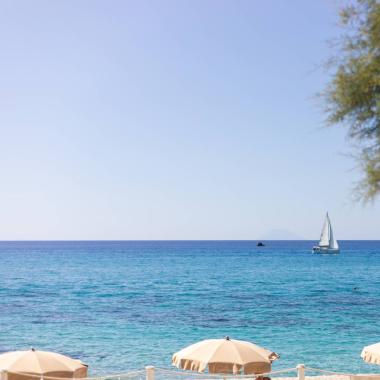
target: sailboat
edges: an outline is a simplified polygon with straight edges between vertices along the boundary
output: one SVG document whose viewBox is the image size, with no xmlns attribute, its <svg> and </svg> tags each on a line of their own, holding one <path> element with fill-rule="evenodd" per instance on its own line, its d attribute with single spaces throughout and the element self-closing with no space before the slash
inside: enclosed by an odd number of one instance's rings
<svg viewBox="0 0 380 380">
<path fill-rule="evenodd" d="M 334 236 L 330 220 L 328 213 L 326 213 L 326 216 L 322 230 L 320 240 L 318 245 L 313 247 L 313 253 L 323 253 L 336 254 L 340 252 L 339 246 L 337 241 Z"/>
</svg>

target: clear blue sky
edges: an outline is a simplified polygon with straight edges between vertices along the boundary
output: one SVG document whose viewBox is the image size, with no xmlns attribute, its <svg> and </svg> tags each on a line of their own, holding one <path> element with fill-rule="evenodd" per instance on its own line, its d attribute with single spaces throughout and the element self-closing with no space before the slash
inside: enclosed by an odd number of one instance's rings
<svg viewBox="0 0 380 380">
<path fill-rule="evenodd" d="M 352 202 L 352 187 L 359 174 L 353 161 L 343 155 L 351 151 L 343 128 L 323 128 L 324 117 L 314 96 L 329 78 L 319 66 L 329 54 L 328 40 L 337 35 L 337 12 L 340 2 L 303 0 L 240 1 L 236 0 L 148 1 L 38 1 L 2 0 L 0 9 L 0 239 L 243 239 L 297 237 L 315 239 L 319 237 L 325 211 L 329 210 L 338 239 L 380 239 L 380 202 L 364 207 Z"/>
</svg>

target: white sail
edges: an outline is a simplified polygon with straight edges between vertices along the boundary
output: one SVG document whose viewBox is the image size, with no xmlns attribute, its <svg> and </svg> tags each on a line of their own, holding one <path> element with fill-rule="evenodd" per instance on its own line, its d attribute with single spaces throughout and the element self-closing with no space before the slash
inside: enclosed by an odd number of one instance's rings
<svg viewBox="0 0 380 380">
<path fill-rule="evenodd" d="M 329 217 L 328 213 L 326 213 L 326 215 L 321 234 L 320 240 L 318 246 L 313 247 L 313 252 L 316 253 L 338 253 L 340 252 L 338 243 L 334 236 L 331 223 Z"/>
<path fill-rule="evenodd" d="M 319 243 L 320 248 L 321 247 L 329 247 L 330 245 L 330 235 L 332 231 L 330 221 L 328 215 L 329 214 L 326 214 L 326 218 L 323 226 Z"/>
<path fill-rule="evenodd" d="M 338 243 L 333 234 L 333 232 L 332 227 L 330 222 L 330 235 L 329 248 L 332 249 L 339 249 L 339 247 Z"/>
</svg>

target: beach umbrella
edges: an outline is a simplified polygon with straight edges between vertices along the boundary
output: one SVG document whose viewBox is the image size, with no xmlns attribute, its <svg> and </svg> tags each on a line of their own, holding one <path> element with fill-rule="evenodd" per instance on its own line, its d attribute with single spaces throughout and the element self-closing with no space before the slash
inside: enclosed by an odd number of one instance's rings
<svg viewBox="0 0 380 380">
<path fill-rule="evenodd" d="M 199 342 L 189 346 L 174 354 L 172 358 L 172 364 L 181 369 L 203 372 L 207 369 L 209 373 L 241 374 L 239 373 L 252 374 L 266 373 L 271 371 L 271 363 L 280 357 L 275 353 L 249 342 L 231 339 L 228 336 L 223 339 L 210 339 Z"/>
<path fill-rule="evenodd" d="M 5 371 L 8 380 L 37 380 L 44 377 L 75 378 L 83 378 L 87 376 L 87 366 L 79 360 L 74 359 L 57 353 L 44 351 L 38 351 L 33 348 L 27 351 L 17 351 L 4 353 L 0 355 L 0 371 Z"/>
<path fill-rule="evenodd" d="M 361 356 L 366 363 L 376 364 L 380 365 L 380 343 L 377 343 L 364 347 L 362 351 Z"/>
</svg>

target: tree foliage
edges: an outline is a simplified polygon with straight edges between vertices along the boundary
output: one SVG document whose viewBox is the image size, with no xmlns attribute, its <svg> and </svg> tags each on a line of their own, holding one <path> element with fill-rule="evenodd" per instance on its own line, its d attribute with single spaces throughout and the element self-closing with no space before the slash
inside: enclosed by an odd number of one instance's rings
<svg viewBox="0 0 380 380">
<path fill-rule="evenodd" d="M 340 18 L 344 32 L 342 37 L 338 42 L 338 52 L 332 61 L 333 76 L 324 93 L 327 107 L 328 121 L 332 124 L 342 124 L 348 127 L 349 136 L 359 148 L 358 156 L 363 170 L 363 179 L 358 188 L 360 196 L 367 200 L 371 200 L 380 194 L 380 0 L 357 0 L 353 5 L 347 6 L 341 11 Z"/>
</svg>

